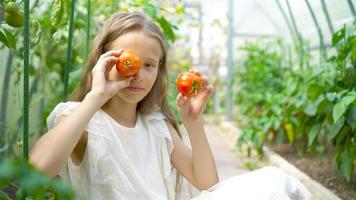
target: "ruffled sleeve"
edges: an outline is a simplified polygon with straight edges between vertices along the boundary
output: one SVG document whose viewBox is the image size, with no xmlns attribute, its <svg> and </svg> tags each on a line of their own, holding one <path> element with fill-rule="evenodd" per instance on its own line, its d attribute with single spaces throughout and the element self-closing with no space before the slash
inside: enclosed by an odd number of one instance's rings
<svg viewBox="0 0 356 200">
<path fill-rule="evenodd" d="M 153 134 L 166 140 L 168 151 L 169 154 L 171 154 L 173 150 L 174 147 L 172 138 L 169 130 L 165 121 L 166 117 L 157 109 L 157 110 L 145 117 L 147 121 L 151 128 L 151 129 L 155 129 L 152 132 Z"/>
<path fill-rule="evenodd" d="M 71 114 L 80 104 L 82 102 L 67 101 L 69 102 L 62 102 L 57 105 L 49 115 L 47 118 L 47 124 L 48 130 L 52 129 L 53 128 L 57 125 L 59 119 L 63 116 L 67 116 Z M 98 121 L 94 118 L 98 118 L 98 114 L 96 113 L 91 119 L 87 126 L 85 130 L 88 132 L 97 132 L 98 126 L 99 125 L 95 122 Z M 99 129 L 101 128 L 100 126 Z"/>
<path fill-rule="evenodd" d="M 62 116 L 67 116 L 80 105 L 80 102 L 62 102 L 58 104 L 57 105 L 49 115 L 47 118 L 47 125 L 48 129 L 51 129 L 55 127 L 58 122 L 58 119 Z"/>
</svg>

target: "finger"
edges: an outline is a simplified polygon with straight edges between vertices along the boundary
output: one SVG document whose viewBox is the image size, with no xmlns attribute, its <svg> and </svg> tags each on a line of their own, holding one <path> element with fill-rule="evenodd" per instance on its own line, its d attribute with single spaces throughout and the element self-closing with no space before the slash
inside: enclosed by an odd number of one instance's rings
<svg viewBox="0 0 356 200">
<path fill-rule="evenodd" d="M 201 97 L 200 96 L 200 101 L 201 101 L 203 105 L 202 107 L 204 110 L 206 106 L 208 102 L 208 101 L 212 95 L 214 91 L 214 89 L 212 85 L 209 85 L 206 90 L 207 91 L 203 91 Z"/>
<path fill-rule="evenodd" d="M 213 93 L 214 91 L 214 89 L 212 85 L 208 85 L 205 89 L 200 92 L 202 93 L 200 93 L 196 96 L 199 101 L 204 102 L 208 100 Z"/>
<path fill-rule="evenodd" d="M 118 57 L 122 54 L 123 50 L 124 49 L 121 49 L 117 50 L 111 50 L 106 52 L 99 57 L 102 59 L 109 56 L 114 56 Z"/>
<path fill-rule="evenodd" d="M 208 78 L 206 76 L 202 76 L 201 78 L 202 82 L 202 89 L 205 90 L 206 90 L 206 89 L 208 85 Z"/>
<path fill-rule="evenodd" d="M 100 62 L 98 62 L 96 66 L 93 68 L 95 68 L 102 72 L 106 72 L 110 71 L 115 64 L 119 61 L 119 58 L 114 56 L 110 56 L 110 57 L 103 58 Z"/>
<path fill-rule="evenodd" d="M 104 58 L 103 62 L 104 61 L 106 65 L 105 66 L 109 64 L 116 64 L 119 60 L 119 58 L 115 56 L 111 56 Z"/>
<path fill-rule="evenodd" d="M 183 105 L 184 101 L 183 96 L 180 92 L 177 96 L 176 100 L 179 107 Z"/>
<path fill-rule="evenodd" d="M 180 92 L 177 96 L 177 103 L 179 107 L 182 107 L 187 101 L 187 97 L 183 96 Z"/>
<path fill-rule="evenodd" d="M 193 73 L 199 76 L 200 78 L 201 76 L 201 72 L 198 70 L 194 69 L 190 69 L 189 73 L 190 72 Z"/>
<path fill-rule="evenodd" d="M 215 88 L 211 85 L 210 84 L 207 88 L 208 90 L 208 94 L 209 92 L 210 96 L 213 94 L 214 94 Z"/>
</svg>

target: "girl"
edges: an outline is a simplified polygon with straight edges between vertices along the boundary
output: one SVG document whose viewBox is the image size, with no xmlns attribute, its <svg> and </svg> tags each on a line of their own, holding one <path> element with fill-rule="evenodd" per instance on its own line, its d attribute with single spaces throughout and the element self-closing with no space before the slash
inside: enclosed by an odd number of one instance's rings
<svg viewBox="0 0 356 200">
<path fill-rule="evenodd" d="M 59 175 L 69 180 L 76 191 L 80 194 L 83 199 L 125 199 L 134 200 L 138 199 L 153 200 L 179 199 L 180 174 L 199 190 L 207 190 L 196 198 L 209 198 L 209 194 L 220 190 L 213 187 L 219 180 L 214 160 L 205 133 L 203 125 L 203 111 L 213 91 L 213 87 L 209 85 L 206 78 L 202 76 L 203 84 L 203 90 L 197 96 L 188 98 L 178 94 L 177 99 L 178 109 L 184 125 L 188 133 L 192 149 L 185 146 L 180 138 L 176 122 L 166 100 L 167 92 L 166 52 L 162 33 L 159 28 L 142 14 L 138 13 L 118 13 L 113 15 L 95 39 L 94 47 L 90 55 L 88 64 L 83 72 L 80 85 L 73 95 L 71 101 L 58 104 L 49 116 L 47 120 L 49 131 L 40 138 L 34 146 L 30 155 L 30 162 L 43 172 L 52 177 Z M 114 66 L 119 60 L 122 50 L 130 50 L 136 52 L 142 62 L 142 67 L 137 75 L 126 78 L 120 76 Z M 199 71 L 191 71 L 199 76 Z M 238 195 L 230 193 L 235 199 Z M 175 169 L 180 173 L 176 177 Z M 226 183 L 231 186 L 236 183 Z"/>
<path fill-rule="evenodd" d="M 183 144 L 179 136 L 176 122 L 166 100 L 167 92 L 166 52 L 162 33 L 158 27 L 143 15 L 138 13 L 119 13 L 112 16 L 95 40 L 94 46 L 81 80 L 80 87 L 74 92 L 73 101 L 58 104 L 47 119 L 49 131 L 40 138 L 31 150 L 30 161 L 42 171 L 52 177 L 58 174 L 69 179 L 74 188 L 82 194 L 85 199 L 174 199 L 174 174 L 171 169 L 172 165 L 197 188 L 201 190 L 206 189 L 218 182 L 218 176 L 213 157 L 204 132 L 202 112 L 213 90 L 204 77 L 204 90 L 196 97 L 190 100 L 179 95 L 177 99 L 182 119 L 185 126 L 190 134 L 190 139 L 193 145 L 192 151 Z M 122 50 L 132 50 L 142 59 L 142 68 L 138 74 L 132 77 L 126 78 L 120 76 L 114 66 L 119 60 Z"/>
</svg>

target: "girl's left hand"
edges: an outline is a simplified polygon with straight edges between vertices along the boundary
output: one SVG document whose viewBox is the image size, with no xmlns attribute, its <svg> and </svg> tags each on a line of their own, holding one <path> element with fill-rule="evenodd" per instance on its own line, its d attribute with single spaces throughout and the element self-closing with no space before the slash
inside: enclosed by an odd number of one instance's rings
<svg viewBox="0 0 356 200">
<path fill-rule="evenodd" d="M 195 96 L 190 97 L 186 96 L 183 96 L 183 95 L 179 93 L 177 97 L 178 110 L 180 114 L 183 124 L 187 126 L 192 125 L 198 125 L 199 123 L 203 124 L 203 110 L 204 112 L 206 106 L 209 99 L 213 93 L 214 89 L 213 86 L 208 84 L 208 81 L 206 77 L 202 76 L 200 72 L 196 70 L 190 70 L 190 72 L 194 73 L 201 77 L 203 82 L 202 86 L 202 90 Z"/>
</svg>

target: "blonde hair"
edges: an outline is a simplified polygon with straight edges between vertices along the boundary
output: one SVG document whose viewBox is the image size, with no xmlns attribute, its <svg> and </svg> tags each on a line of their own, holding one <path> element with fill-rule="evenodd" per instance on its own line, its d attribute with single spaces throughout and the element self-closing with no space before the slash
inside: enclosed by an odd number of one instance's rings
<svg viewBox="0 0 356 200">
<path fill-rule="evenodd" d="M 181 137 L 176 120 L 168 105 L 167 98 L 168 81 L 166 59 L 167 52 L 164 43 L 164 37 L 159 27 L 157 26 L 143 14 L 138 12 L 131 13 L 114 13 L 97 36 L 95 38 L 92 50 L 91 50 L 88 61 L 85 68 L 82 73 L 80 84 L 71 95 L 70 99 L 74 101 L 82 101 L 86 95 L 91 90 L 92 78 L 92 70 L 101 55 L 110 50 L 112 42 L 123 34 L 134 31 L 141 31 L 160 42 L 163 54 L 161 58 L 160 57 L 159 68 L 157 78 L 151 91 L 138 103 L 137 110 L 144 115 L 151 113 L 156 105 L 158 105 L 168 121 L 171 123 Z M 175 192 L 176 190 L 176 199 L 179 199 L 181 187 L 181 175 L 177 172 Z"/>
</svg>

